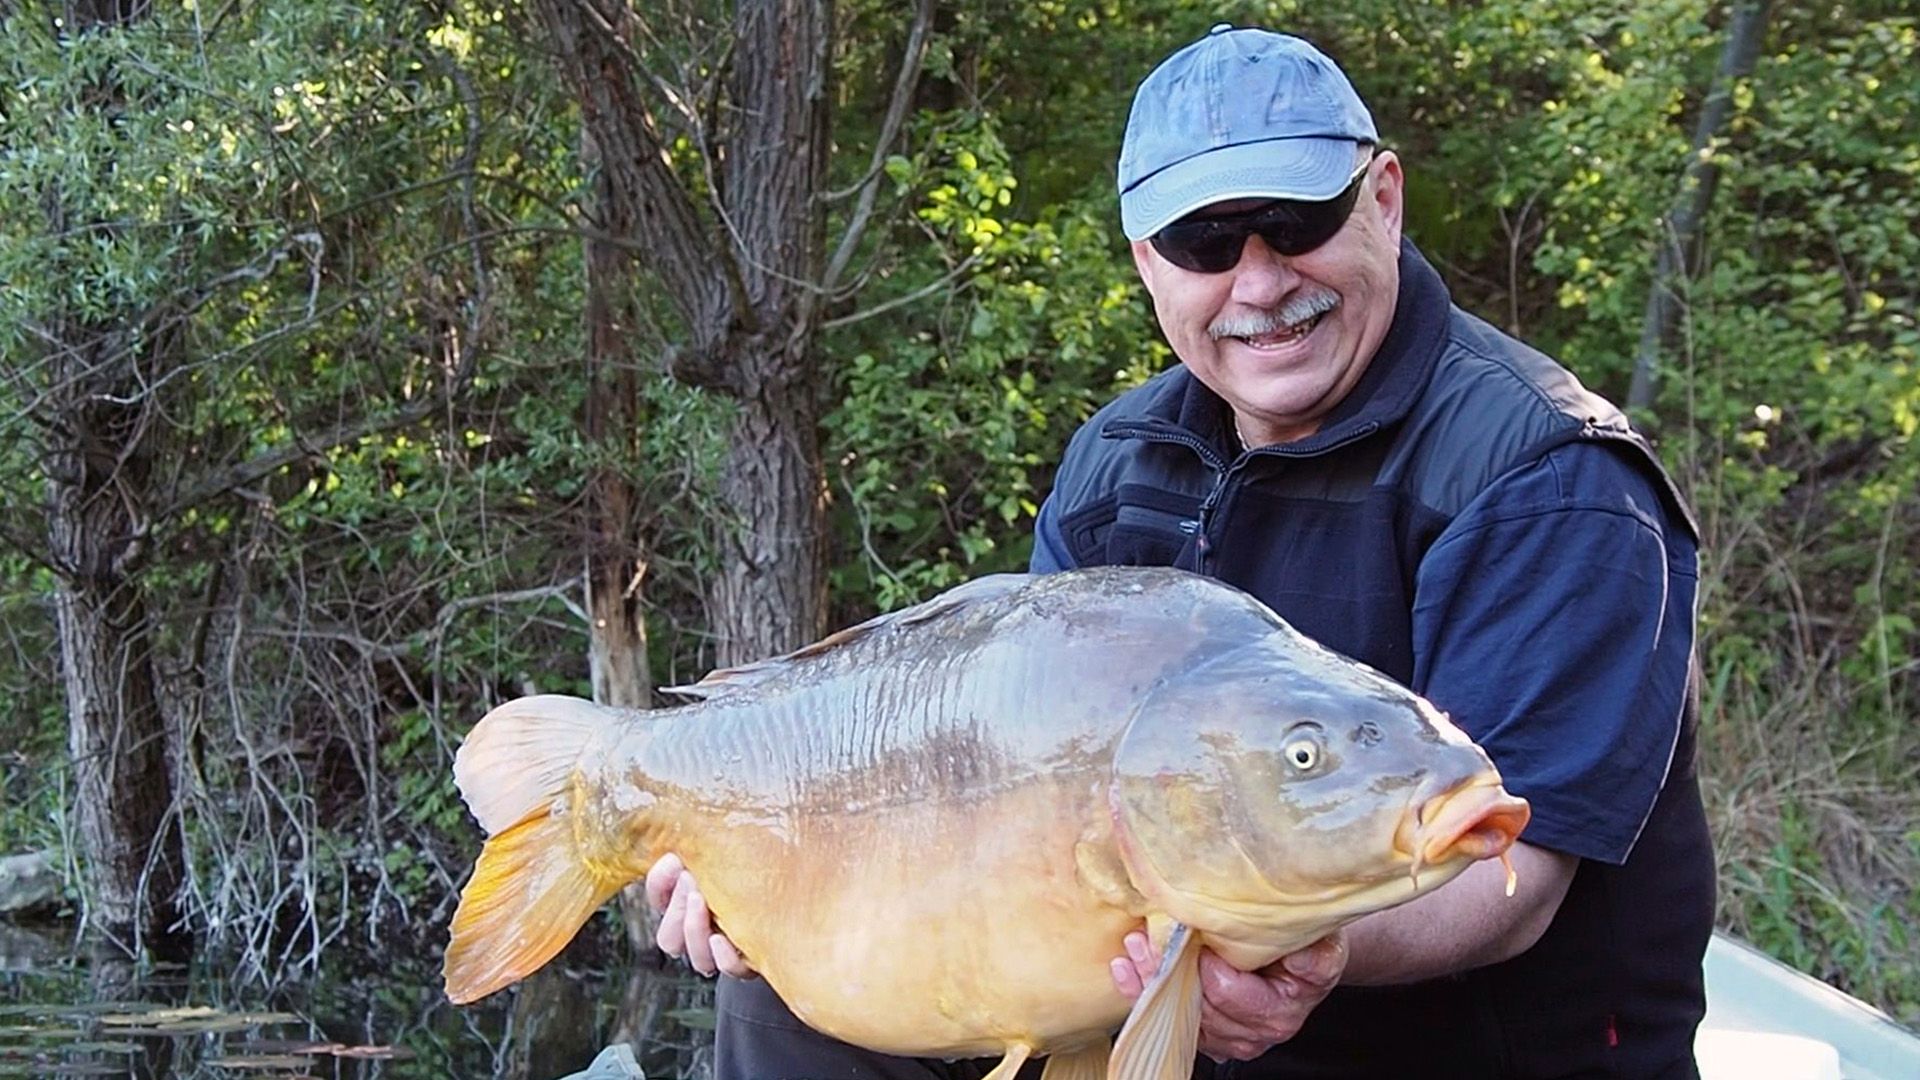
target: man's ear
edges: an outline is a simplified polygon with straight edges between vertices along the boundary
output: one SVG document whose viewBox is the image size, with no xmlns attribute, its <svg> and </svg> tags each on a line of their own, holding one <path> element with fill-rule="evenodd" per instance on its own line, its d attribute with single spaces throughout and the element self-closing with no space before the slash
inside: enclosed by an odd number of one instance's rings
<svg viewBox="0 0 1920 1080">
<path fill-rule="evenodd" d="M 1396 246 L 1400 241 L 1404 218 L 1404 177 L 1398 157 L 1392 150 L 1381 150 L 1369 165 L 1368 196 L 1381 223 Z"/>
</svg>

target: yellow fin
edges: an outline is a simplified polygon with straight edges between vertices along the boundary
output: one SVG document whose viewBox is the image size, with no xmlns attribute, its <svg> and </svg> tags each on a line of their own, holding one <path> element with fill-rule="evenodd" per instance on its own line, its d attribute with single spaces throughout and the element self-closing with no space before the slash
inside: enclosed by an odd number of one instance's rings
<svg viewBox="0 0 1920 1080">
<path fill-rule="evenodd" d="M 1115 1043 L 1107 1075 L 1110 1080 L 1189 1080 L 1198 1039 L 1202 992 L 1198 973 L 1201 944 L 1198 935 L 1184 924 L 1174 923 L 1158 973 L 1137 1000 Z"/>
<path fill-rule="evenodd" d="M 1005 1056 L 999 1064 L 985 1075 L 981 1080 L 1012 1080 L 1032 1053 L 1032 1047 L 1024 1043 L 1014 1043 L 1009 1046 Z"/>
<path fill-rule="evenodd" d="M 1102 1080 L 1106 1077 L 1111 1044 L 1104 1037 L 1091 1044 L 1065 1054 L 1055 1054 L 1047 1058 L 1041 1080 Z"/>
<path fill-rule="evenodd" d="M 570 819 L 543 812 L 524 820 L 487 840 L 453 919 L 443 971 L 447 996 L 457 1005 L 476 1000 L 532 973 L 561 951 L 588 917 L 627 882 L 595 873 L 578 855 Z"/>
</svg>

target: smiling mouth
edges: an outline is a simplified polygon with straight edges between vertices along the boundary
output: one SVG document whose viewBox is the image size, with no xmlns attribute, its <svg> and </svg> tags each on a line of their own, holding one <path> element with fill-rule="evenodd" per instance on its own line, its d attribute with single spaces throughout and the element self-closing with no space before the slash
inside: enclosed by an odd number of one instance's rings
<svg viewBox="0 0 1920 1080">
<path fill-rule="evenodd" d="M 1249 335 L 1237 335 L 1233 338 L 1255 349 L 1274 349 L 1301 341 L 1313 332 L 1326 316 L 1327 312 L 1320 312 L 1300 322 L 1262 333 Z"/>
</svg>

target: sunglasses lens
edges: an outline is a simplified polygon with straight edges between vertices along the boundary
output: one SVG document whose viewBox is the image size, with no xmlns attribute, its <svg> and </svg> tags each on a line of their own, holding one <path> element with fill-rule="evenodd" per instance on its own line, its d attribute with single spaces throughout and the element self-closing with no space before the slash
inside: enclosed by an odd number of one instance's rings
<svg viewBox="0 0 1920 1080">
<path fill-rule="evenodd" d="M 1360 172 L 1339 195 L 1321 202 L 1278 201 L 1242 214 L 1176 221 L 1152 236 L 1151 243 L 1161 256 L 1182 269 L 1202 273 L 1222 273 L 1237 265 L 1249 235 L 1258 234 L 1269 248 L 1283 256 L 1299 256 L 1319 248 L 1341 230 L 1351 213 L 1365 172 Z"/>
<path fill-rule="evenodd" d="M 1285 220 L 1256 224 L 1256 229 L 1268 246 L 1280 255 L 1293 256 L 1305 254 L 1321 246 L 1339 231 L 1345 220 L 1345 214 L 1336 216 L 1323 205 L 1312 208 L 1312 212 L 1289 214 Z"/>
<path fill-rule="evenodd" d="M 1185 270 L 1203 273 L 1220 273 L 1232 268 L 1239 260 L 1248 232 L 1241 222 L 1201 220 L 1173 223 L 1151 237 L 1152 246 L 1168 261 Z"/>
<path fill-rule="evenodd" d="M 1360 177 L 1356 177 L 1340 194 L 1327 201 L 1315 203 L 1278 203 L 1249 223 L 1278 254 L 1289 256 L 1302 255 L 1317 249 L 1339 232 L 1349 217 L 1359 192 Z"/>
</svg>

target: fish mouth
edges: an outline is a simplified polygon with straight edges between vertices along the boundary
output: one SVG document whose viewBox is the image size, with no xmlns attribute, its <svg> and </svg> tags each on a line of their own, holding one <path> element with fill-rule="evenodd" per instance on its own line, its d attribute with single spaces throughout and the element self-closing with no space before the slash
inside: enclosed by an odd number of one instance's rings
<svg viewBox="0 0 1920 1080">
<path fill-rule="evenodd" d="M 1395 846 L 1412 858 L 1411 872 L 1417 885 L 1420 869 L 1461 859 L 1469 861 L 1504 857 L 1531 818 L 1528 801 L 1505 791 L 1497 775 L 1483 774 L 1431 797 L 1418 804 L 1403 822 Z"/>
</svg>

